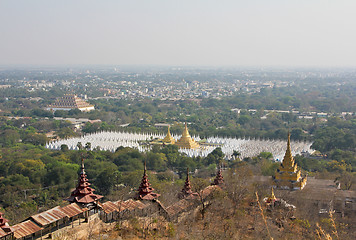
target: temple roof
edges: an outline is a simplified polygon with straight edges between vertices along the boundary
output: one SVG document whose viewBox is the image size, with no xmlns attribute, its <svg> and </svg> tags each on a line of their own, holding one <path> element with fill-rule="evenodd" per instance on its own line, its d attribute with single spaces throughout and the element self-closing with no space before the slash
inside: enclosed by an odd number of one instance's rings
<svg viewBox="0 0 356 240">
<path fill-rule="evenodd" d="M 222 171 L 220 167 L 219 166 L 219 170 L 218 170 L 215 178 L 213 183 L 210 185 L 222 185 L 224 184 L 224 180 L 222 175 Z"/>
<path fill-rule="evenodd" d="M 184 198 L 190 196 L 197 196 L 197 193 L 194 193 L 192 190 L 191 183 L 190 185 L 189 172 L 189 168 L 187 168 L 187 175 L 184 187 L 183 188 L 181 191 L 181 193 L 177 196 L 180 198 Z"/>
<path fill-rule="evenodd" d="M 82 99 L 72 94 L 67 94 L 64 96 L 56 99 L 56 100 L 53 104 L 48 106 L 48 107 L 57 108 L 74 108 L 72 109 L 78 108 L 82 108 L 93 107 L 93 105 L 91 105 Z"/>
<path fill-rule="evenodd" d="M 67 200 L 72 203 L 75 202 L 83 204 L 86 204 L 94 202 L 102 198 L 103 198 L 103 196 L 96 194 L 92 193 L 95 191 L 93 188 L 89 187 L 91 185 L 88 181 L 84 166 L 84 161 L 82 158 L 81 171 L 79 175 L 78 183 L 76 189 L 72 192 L 70 197 Z"/>
<path fill-rule="evenodd" d="M 151 185 L 149 182 L 148 177 L 146 173 L 146 161 L 144 164 L 144 172 L 140 186 L 139 186 L 137 198 L 139 199 L 146 200 L 152 200 L 157 199 L 160 195 L 153 192 L 155 190 L 151 187 L 149 186 Z"/>
</svg>

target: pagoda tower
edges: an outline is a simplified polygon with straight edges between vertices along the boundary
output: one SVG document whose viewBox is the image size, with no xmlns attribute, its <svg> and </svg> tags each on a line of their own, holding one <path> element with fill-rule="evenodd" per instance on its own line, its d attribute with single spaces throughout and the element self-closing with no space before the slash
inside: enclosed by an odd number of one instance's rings
<svg viewBox="0 0 356 240">
<path fill-rule="evenodd" d="M 190 135 L 187 127 L 187 123 L 185 123 L 185 127 L 182 134 L 181 138 L 176 142 L 176 144 L 179 148 L 194 149 L 199 147 L 199 144 L 192 139 Z"/>
<path fill-rule="evenodd" d="M 196 196 L 197 194 L 198 193 L 194 193 L 192 190 L 189 177 L 189 168 L 187 168 L 187 175 L 184 187 L 183 188 L 181 191 L 181 193 L 179 193 L 178 197 L 181 198 L 185 198 L 191 196 Z"/>
<path fill-rule="evenodd" d="M 222 175 L 222 171 L 220 167 L 219 166 L 219 170 L 218 170 L 215 178 L 213 183 L 210 185 L 217 185 L 221 186 L 224 185 L 224 180 Z"/>
<path fill-rule="evenodd" d="M 164 144 L 175 144 L 175 140 L 171 135 L 170 130 L 170 126 L 168 126 L 167 134 L 163 140 L 162 140 Z"/>
<path fill-rule="evenodd" d="M 274 179 L 275 183 L 278 188 L 287 189 L 303 189 L 306 184 L 307 179 L 306 178 L 301 176 L 301 170 L 298 170 L 298 168 L 292 155 L 290 143 L 290 134 L 288 131 L 287 149 L 283 159 L 283 161 L 280 166 L 277 170 L 276 175 Z"/>
<path fill-rule="evenodd" d="M 85 171 L 84 165 L 84 161 L 82 158 L 81 171 L 79 177 L 77 186 L 73 192 L 72 192 L 70 197 L 66 200 L 73 204 L 75 202 L 85 206 L 87 206 L 97 202 L 100 199 L 104 197 L 93 193 L 95 190 L 89 186 L 91 185 L 88 180 Z"/>
<path fill-rule="evenodd" d="M 138 190 L 137 199 L 142 200 L 152 200 L 157 199 L 160 195 L 153 192 L 155 190 L 149 185 L 151 185 L 148 180 L 148 177 L 146 173 L 146 161 L 144 164 L 144 173 L 142 178 L 141 183 Z"/>
<path fill-rule="evenodd" d="M 271 195 L 267 198 L 266 199 L 266 203 L 273 203 L 278 200 L 275 196 L 274 191 L 272 186 L 271 191 Z"/>
</svg>

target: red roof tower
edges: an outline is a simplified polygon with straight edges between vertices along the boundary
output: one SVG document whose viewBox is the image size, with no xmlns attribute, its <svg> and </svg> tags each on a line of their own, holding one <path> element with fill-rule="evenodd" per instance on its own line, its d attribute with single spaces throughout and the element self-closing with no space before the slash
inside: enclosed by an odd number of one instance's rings
<svg viewBox="0 0 356 240">
<path fill-rule="evenodd" d="M 187 168 L 187 175 L 186 179 L 185 184 L 181 192 L 178 196 L 180 198 L 185 198 L 189 196 L 196 196 L 197 194 L 192 191 L 192 188 L 190 183 L 189 174 L 189 168 Z"/>
<path fill-rule="evenodd" d="M 87 176 L 85 172 L 84 165 L 84 160 L 82 159 L 81 171 L 79 175 L 78 183 L 76 188 L 71 194 L 71 195 L 67 200 L 72 203 L 75 202 L 81 204 L 88 204 L 93 203 L 102 198 L 103 198 L 103 196 L 92 193 L 96 190 L 88 186 L 92 185 L 88 182 Z"/>
<path fill-rule="evenodd" d="M 224 185 L 224 179 L 223 179 L 221 167 L 219 167 L 219 170 L 218 170 L 215 178 L 213 183 L 210 185 Z"/>
<path fill-rule="evenodd" d="M 159 194 L 153 193 L 154 189 L 151 187 L 149 186 L 151 185 L 148 180 L 148 177 L 146 173 L 146 161 L 144 164 L 144 172 L 141 183 L 138 190 L 138 194 L 137 198 L 140 200 L 152 200 L 156 199 L 161 195 Z"/>
</svg>

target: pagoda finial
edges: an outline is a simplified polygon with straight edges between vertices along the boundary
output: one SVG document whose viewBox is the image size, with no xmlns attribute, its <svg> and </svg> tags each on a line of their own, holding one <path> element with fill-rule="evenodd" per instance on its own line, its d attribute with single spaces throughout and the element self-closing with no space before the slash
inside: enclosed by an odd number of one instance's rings
<svg viewBox="0 0 356 240">
<path fill-rule="evenodd" d="M 271 198 L 274 199 L 276 198 L 274 194 L 274 191 L 272 186 L 271 189 Z"/>
<path fill-rule="evenodd" d="M 80 172 L 81 175 L 85 174 L 84 160 L 83 156 L 81 159 L 81 174 Z"/>
<path fill-rule="evenodd" d="M 146 167 L 146 159 L 144 162 L 144 175 L 146 175 L 147 168 Z"/>
<path fill-rule="evenodd" d="M 283 166 L 289 168 L 293 168 L 294 166 L 294 160 L 292 156 L 291 146 L 290 139 L 290 133 L 288 130 L 288 133 L 287 147 L 283 160 Z"/>
</svg>

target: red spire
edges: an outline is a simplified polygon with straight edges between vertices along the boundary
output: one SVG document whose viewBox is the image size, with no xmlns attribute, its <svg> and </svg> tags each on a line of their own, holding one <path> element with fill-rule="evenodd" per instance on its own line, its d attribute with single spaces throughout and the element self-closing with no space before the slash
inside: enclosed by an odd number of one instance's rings
<svg viewBox="0 0 356 240">
<path fill-rule="evenodd" d="M 67 200 L 72 203 L 75 202 L 85 204 L 91 203 L 102 198 L 103 196 L 92 193 L 95 191 L 93 188 L 89 187 L 91 185 L 88 181 L 86 173 L 85 174 L 84 161 L 82 157 L 82 159 L 81 170 L 79 176 L 78 183 L 76 189 L 72 192 L 70 197 Z"/>
<path fill-rule="evenodd" d="M 155 190 L 151 187 L 149 186 L 151 185 L 148 180 L 148 177 L 146 173 L 146 162 L 145 160 L 144 167 L 144 172 L 141 183 L 138 190 L 138 195 L 137 197 L 138 199 L 151 200 L 158 198 L 160 195 L 152 192 Z"/>
<path fill-rule="evenodd" d="M 185 184 L 181 192 L 178 196 L 179 198 L 183 198 L 193 195 L 194 195 L 195 197 L 196 193 L 193 193 L 190 182 L 189 175 L 189 168 L 187 168 L 187 175 L 186 179 Z"/>
<path fill-rule="evenodd" d="M 224 183 L 224 179 L 223 179 L 221 167 L 219 167 L 219 169 L 217 173 L 213 183 L 210 185 L 223 185 Z"/>
</svg>

